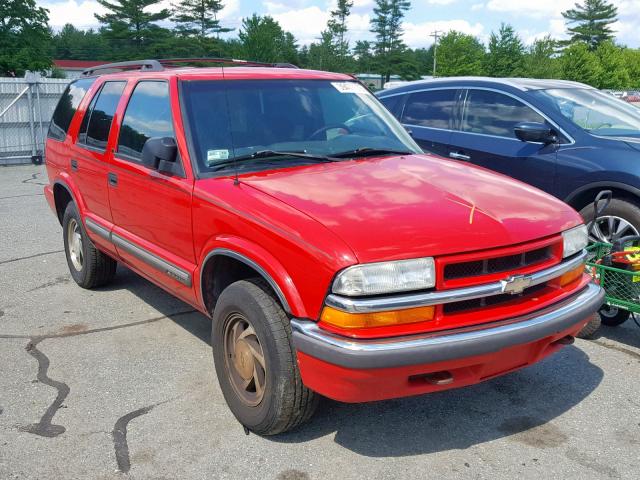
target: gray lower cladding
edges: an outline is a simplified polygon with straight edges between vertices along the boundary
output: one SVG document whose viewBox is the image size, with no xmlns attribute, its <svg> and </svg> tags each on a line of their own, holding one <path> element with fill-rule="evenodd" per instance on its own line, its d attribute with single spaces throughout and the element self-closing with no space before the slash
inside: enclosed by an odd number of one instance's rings
<svg viewBox="0 0 640 480">
<path fill-rule="evenodd" d="M 603 289 L 592 283 L 561 303 L 524 316 L 490 324 L 440 332 L 382 339 L 354 339 L 333 334 L 321 329 L 316 322 L 306 320 L 292 319 L 293 343 L 297 350 L 324 361 L 347 368 L 362 369 L 387 368 L 434 363 L 496 352 L 509 347 L 533 342 L 558 333 L 577 325 L 591 316 L 602 306 L 605 294 Z"/>
<path fill-rule="evenodd" d="M 110 231 L 89 218 L 85 218 L 85 224 L 88 229 L 100 237 L 114 244 L 114 245 L 130 254 L 157 270 L 167 275 L 188 287 L 192 286 L 192 278 L 190 273 L 167 261 L 139 246 Z"/>
</svg>

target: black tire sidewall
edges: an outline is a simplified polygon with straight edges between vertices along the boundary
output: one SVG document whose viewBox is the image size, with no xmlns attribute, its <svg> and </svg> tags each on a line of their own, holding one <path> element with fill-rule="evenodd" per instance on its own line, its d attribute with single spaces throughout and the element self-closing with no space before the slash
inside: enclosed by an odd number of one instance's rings
<svg viewBox="0 0 640 480">
<path fill-rule="evenodd" d="M 614 198 L 604 211 L 600 215 L 605 216 L 610 215 L 619 217 L 624 219 L 633 225 L 639 233 L 640 231 L 640 208 L 638 205 L 622 199 Z M 580 211 L 580 213 L 586 224 L 588 224 L 593 221 L 595 212 L 593 204 L 589 204 Z"/>
<path fill-rule="evenodd" d="M 76 283 L 83 286 L 86 282 L 88 273 L 87 260 L 89 255 L 88 248 L 87 250 L 89 240 L 85 232 L 81 218 L 74 203 L 70 202 L 67 206 L 64 213 L 62 225 L 63 229 L 63 239 L 66 258 L 70 273 Z M 78 271 L 73 264 L 70 255 L 68 240 L 68 226 L 71 219 L 75 220 L 79 226 L 82 235 L 83 265 L 82 270 Z"/>
<path fill-rule="evenodd" d="M 283 344 L 277 345 L 274 337 L 271 323 L 264 305 L 254 297 L 252 289 L 248 288 L 248 281 L 239 281 L 226 288 L 217 302 L 213 317 L 212 332 L 212 341 L 214 362 L 217 376 L 224 396 L 229 407 L 240 423 L 251 430 L 262 430 L 273 423 L 280 408 L 281 394 L 293 380 L 287 374 L 288 366 L 280 352 L 288 346 Z M 224 333 L 228 318 L 233 313 L 240 313 L 249 321 L 255 330 L 264 354 L 267 373 L 264 396 L 260 404 L 254 407 L 248 406 L 239 399 L 229 378 L 224 355 Z M 275 306 L 279 308 L 275 301 L 271 300 Z"/>
<path fill-rule="evenodd" d="M 627 321 L 630 316 L 630 312 L 622 309 L 618 309 L 618 312 L 613 316 L 607 316 L 602 314 L 602 311 L 607 308 L 606 306 L 600 309 L 600 315 L 602 324 L 611 327 L 619 326 L 620 325 Z"/>
</svg>

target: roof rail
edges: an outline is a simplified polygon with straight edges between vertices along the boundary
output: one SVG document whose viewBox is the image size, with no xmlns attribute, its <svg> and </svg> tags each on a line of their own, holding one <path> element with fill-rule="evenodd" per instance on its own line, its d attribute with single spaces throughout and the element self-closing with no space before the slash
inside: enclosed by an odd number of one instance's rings
<svg viewBox="0 0 640 480">
<path fill-rule="evenodd" d="M 137 69 L 143 71 L 160 71 L 164 70 L 162 64 L 156 60 L 138 60 L 134 61 L 128 61 L 104 64 L 86 69 L 82 72 L 82 76 L 91 76 L 102 70 L 114 70 L 121 71 Z"/>
<path fill-rule="evenodd" d="M 202 63 L 231 64 L 260 67 L 285 68 L 298 68 L 297 66 L 289 63 L 270 63 L 227 58 L 205 57 L 197 58 L 178 58 L 158 59 L 130 61 L 111 63 L 89 68 L 82 72 L 82 76 L 91 76 L 96 74 L 101 71 L 108 70 L 123 71 L 130 70 L 151 71 L 153 72 L 162 71 L 166 68 L 177 68 L 182 64 L 195 63 L 200 64 Z"/>
</svg>

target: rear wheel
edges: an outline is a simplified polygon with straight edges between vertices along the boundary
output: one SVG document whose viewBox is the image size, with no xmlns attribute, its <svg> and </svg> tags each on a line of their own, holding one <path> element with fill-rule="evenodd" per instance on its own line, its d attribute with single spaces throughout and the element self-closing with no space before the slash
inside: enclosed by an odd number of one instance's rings
<svg viewBox="0 0 640 480">
<path fill-rule="evenodd" d="M 68 265 L 71 275 L 76 283 L 83 288 L 92 289 L 109 283 L 115 275 L 117 264 L 115 260 L 97 249 L 86 234 L 80 216 L 74 203 L 70 201 L 65 210 L 62 221 L 64 246 Z"/>
<path fill-rule="evenodd" d="M 626 310 L 621 309 L 607 305 L 605 305 L 600 309 L 599 313 L 603 324 L 609 326 L 618 326 L 624 323 L 630 316 L 630 312 Z"/>
<path fill-rule="evenodd" d="M 289 320 L 267 285 L 260 278 L 234 282 L 221 293 L 213 313 L 212 334 L 213 353 L 218 380 L 225 399 L 231 410 L 240 423 L 248 429 L 258 434 L 273 435 L 289 430 L 310 418 L 318 404 L 318 396 L 302 384 L 295 353 L 291 343 L 291 330 Z"/>
</svg>

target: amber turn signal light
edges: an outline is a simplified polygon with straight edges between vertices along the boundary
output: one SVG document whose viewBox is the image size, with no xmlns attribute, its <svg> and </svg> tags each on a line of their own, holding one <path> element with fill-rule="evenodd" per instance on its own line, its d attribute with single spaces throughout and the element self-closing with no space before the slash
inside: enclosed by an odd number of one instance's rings
<svg viewBox="0 0 640 480">
<path fill-rule="evenodd" d="M 577 280 L 581 277 L 585 270 L 584 264 L 570 271 L 565 273 L 559 277 L 559 283 L 562 288 L 569 284 Z"/>
<path fill-rule="evenodd" d="M 350 313 L 335 309 L 325 305 L 321 315 L 321 322 L 343 329 L 369 328 L 398 325 L 434 320 L 435 307 L 431 306 L 391 311 L 364 313 Z"/>
</svg>

